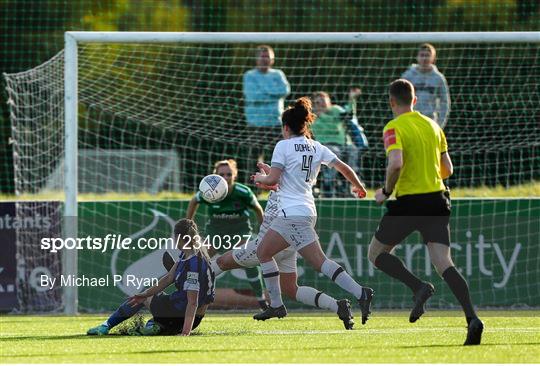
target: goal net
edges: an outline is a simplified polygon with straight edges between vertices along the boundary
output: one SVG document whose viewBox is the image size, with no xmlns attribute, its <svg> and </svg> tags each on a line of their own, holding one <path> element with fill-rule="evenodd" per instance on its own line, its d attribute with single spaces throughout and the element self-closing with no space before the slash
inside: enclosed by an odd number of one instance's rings
<svg viewBox="0 0 540 366">
<path fill-rule="evenodd" d="M 179 156 L 175 150 L 166 150 L 156 149 L 152 150 L 138 149 L 125 150 L 121 149 L 78 149 L 78 156 L 79 167 L 78 172 L 80 183 L 78 193 L 101 194 L 110 192 L 119 193 L 137 193 L 146 192 L 150 194 L 156 194 L 161 191 L 181 192 L 179 173 L 181 170 Z M 39 194 L 44 194 L 61 191 L 64 184 L 64 162 L 63 157 L 60 162 L 49 176 L 45 185 Z"/>
<path fill-rule="evenodd" d="M 392 118 L 387 93 L 389 83 L 400 76 L 415 62 L 419 44 L 427 40 L 437 48 L 437 67 L 446 77 L 451 102 L 445 132 L 456 171 L 447 184 L 452 188 L 525 186 L 523 199 L 454 200 L 452 235 L 455 262 L 469 281 L 474 302 L 481 306 L 540 305 L 538 235 L 540 206 L 530 187 L 539 180 L 540 105 L 540 38 L 537 33 L 509 34 L 487 33 L 465 34 L 461 40 L 457 34 L 412 34 L 399 38 L 344 34 L 310 35 L 303 42 L 300 34 L 252 34 L 248 40 L 241 34 L 221 42 L 210 34 L 184 35 L 149 36 L 127 35 L 114 43 L 105 35 L 86 33 L 85 40 L 78 42 L 76 144 L 78 179 L 78 237 L 97 236 L 115 233 L 134 238 L 170 237 L 172 224 L 186 214 L 187 200 L 194 194 L 201 178 L 212 171 L 214 162 L 227 158 L 237 159 L 239 170 L 238 181 L 254 188 L 248 180 L 261 156 L 268 163 L 280 128 L 252 127 L 246 123 L 243 73 L 256 67 L 256 45 L 268 44 L 276 51 L 274 68 L 283 71 L 291 90 L 283 96 L 285 107 L 299 97 L 323 91 L 329 95 L 333 104 L 344 108 L 341 118 L 346 141 L 341 148 L 345 161 L 351 161 L 371 191 L 384 182 L 385 156 L 381 138 L 383 126 Z M 65 124 L 64 51 L 45 63 L 25 72 L 5 75 L 10 108 L 17 194 L 24 198 L 63 201 L 65 150 Z M 367 247 L 383 211 L 371 201 L 362 202 L 351 198 L 342 188 L 343 182 L 323 169 L 320 176 L 328 180 L 317 185 L 319 219 L 318 230 L 324 250 L 362 283 L 377 288 L 377 306 L 402 308 L 410 304 L 410 294 L 397 282 L 378 272 L 367 260 Z M 106 310 L 134 291 L 124 278 L 130 273 L 161 275 L 161 251 L 141 250 L 108 251 L 77 250 L 78 275 L 90 277 L 122 275 L 124 279 L 117 285 L 79 287 L 78 310 Z M 435 306 L 450 307 L 458 305 L 430 265 L 419 237 L 413 234 L 398 250 L 409 267 L 445 290 L 430 303 Z M 21 271 L 19 284 L 28 283 L 31 269 L 25 265 L 42 256 L 46 267 L 53 263 L 57 275 L 62 272 L 61 258 L 36 249 L 40 237 L 20 229 L 17 250 Z M 319 276 L 300 260 L 299 283 L 309 284 L 337 297 L 344 296 L 334 284 Z M 56 305 L 29 302 L 40 286 L 19 286 L 21 307 L 29 311 L 49 310 L 62 307 L 58 295 L 47 298 Z M 249 295 L 249 286 L 242 271 L 234 271 L 217 280 L 219 288 Z M 367 138 L 368 146 L 356 146 L 349 121 L 354 118 L 348 92 L 354 86 L 362 90 L 355 103 L 357 120 Z M 204 207 L 199 208 L 196 218 L 201 230 L 209 216 Z M 62 216 L 64 204 L 49 207 L 55 217 Z M 349 158 L 348 147 L 357 147 L 358 158 Z M 35 214 L 26 207 L 20 215 Z"/>
</svg>

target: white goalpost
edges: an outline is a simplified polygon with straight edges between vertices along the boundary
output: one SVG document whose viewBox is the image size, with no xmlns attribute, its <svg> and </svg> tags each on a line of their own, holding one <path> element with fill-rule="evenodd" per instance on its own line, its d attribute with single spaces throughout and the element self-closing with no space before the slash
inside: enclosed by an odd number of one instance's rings
<svg viewBox="0 0 540 366">
<path fill-rule="evenodd" d="M 537 110 L 540 100 L 537 85 L 540 74 L 540 32 L 318 33 L 69 32 L 65 33 L 65 49 L 46 63 L 26 72 L 6 75 L 15 152 L 15 174 L 17 194 L 37 194 L 63 186 L 63 236 L 69 237 L 98 232 L 110 221 L 111 226 L 138 234 L 149 228 L 166 232 L 175 215 L 184 214 L 175 201 L 147 204 L 138 201 L 114 203 L 89 201 L 81 214 L 81 195 L 108 193 L 193 193 L 201 177 L 209 173 L 214 161 L 230 156 L 239 159 L 240 183 L 247 183 L 256 152 L 263 151 L 267 158 L 273 148 L 262 141 L 256 147 L 245 142 L 253 137 L 244 119 L 242 85 L 242 73 L 255 66 L 253 49 L 258 44 L 268 44 L 276 49 L 276 68 L 283 69 L 291 85 L 291 94 L 286 97 L 286 103 L 319 90 L 329 91 L 335 104 L 346 104 L 347 87 L 361 86 L 363 93 L 358 102 L 358 119 L 369 139 L 370 148 L 360 156 L 360 174 L 370 189 L 378 187 L 384 177 L 384 153 L 379 140 L 384 124 L 391 118 L 386 99 L 387 85 L 402 74 L 415 59 L 418 45 L 425 42 L 434 44 L 440 57 L 437 64 L 448 79 L 453 105 L 446 131 L 457 171 L 451 185 L 462 187 L 527 184 L 538 180 L 540 142 Z M 319 209 L 329 227 L 320 231 L 330 238 L 329 251 L 341 244 L 334 234 L 340 230 L 347 241 L 358 240 L 353 247 L 355 257 L 342 265 L 359 276 L 377 276 L 364 253 L 371 228 L 381 216 L 376 206 L 362 211 L 345 200 L 320 200 Z M 62 274 L 76 275 L 89 270 L 108 274 L 110 267 L 127 272 L 130 265 L 145 254 L 130 252 L 101 257 L 68 249 L 62 256 Z M 471 261 L 475 254 L 464 248 L 461 254 L 473 289 L 478 288 L 476 303 L 490 305 L 504 291 L 509 275 L 505 272 L 490 285 L 483 277 L 498 276 L 498 271 L 484 270 L 481 264 L 478 277 Z M 62 309 L 71 315 L 80 310 L 104 310 L 124 295 L 107 289 L 86 290 L 84 304 L 79 304 L 80 294 L 76 285 L 62 288 Z M 456 234 L 463 248 L 478 236 L 474 229 L 473 203 L 465 203 L 457 212 L 464 225 Z M 503 214 L 512 217 L 527 212 L 526 237 L 532 237 L 536 205 L 508 203 L 503 207 Z M 385 307 L 400 307 L 409 298 L 394 285 L 388 284 L 389 291 L 380 298 Z M 421 268 L 431 276 L 431 268 L 412 254 L 424 251 L 412 246 L 407 252 L 407 264 Z M 523 249 L 529 250 L 517 230 L 502 236 Z M 481 235 L 498 235 L 499 222 L 483 223 Z M 495 264 L 506 252 L 490 252 L 490 261 Z M 479 203 L 481 214 L 493 203 Z M 18 253 L 22 259 L 28 249 L 22 245 Z M 85 177 L 95 173 L 97 177 L 91 180 Z M 41 308 L 31 305 L 29 311 Z M 447 306 L 446 299 L 438 305 Z"/>
<path fill-rule="evenodd" d="M 65 217 L 74 218 L 71 225 L 66 228 L 66 236 L 77 237 L 77 191 L 78 181 L 77 176 L 78 122 L 78 43 L 193 43 L 197 44 L 212 43 L 255 44 L 259 43 L 272 44 L 278 43 L 293 44 L 416 44 L 424 42 L 439 43 L 540 43 L 540 32 L 502 32 L 488 33 L 484 32 L 424 33 L 176 33 L 154 32 L 65 32 L 65 39 L 65 149 Z M 77 287 L 73 286 L 65 289 L 65 313 L 72 314 L 77 311 Z M 77 275 L 77 250 L 71 250 L 65 258 L 65 273 Z"/>
</svg>

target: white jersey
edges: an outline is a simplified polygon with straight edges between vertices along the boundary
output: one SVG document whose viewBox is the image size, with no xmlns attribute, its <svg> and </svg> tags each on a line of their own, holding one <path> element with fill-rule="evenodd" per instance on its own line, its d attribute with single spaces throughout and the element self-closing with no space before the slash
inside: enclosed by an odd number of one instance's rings
<svg viewBox="0 0 540 366">
<path fill-rule="evenodd" d="M 306 136 L 299 136 L 280 141 L 276 144 L 271 161 L 271 166 L 282 170 L 278 193 L 282 211 L 279 216 L 317 216 L 316 209 L 312 192 L 312 188 L 315 183 L 322 164 L 330 166 L 337 160 L 337 156 L 330 150 L 319 142 L 305 137 Z"/>
</svg>

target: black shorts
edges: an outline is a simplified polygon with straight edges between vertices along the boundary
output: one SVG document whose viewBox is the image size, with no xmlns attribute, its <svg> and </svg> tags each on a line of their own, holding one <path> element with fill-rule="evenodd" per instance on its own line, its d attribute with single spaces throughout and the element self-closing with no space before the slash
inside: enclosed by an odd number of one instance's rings
<svg viewBox="0 0 540 366">
<path fill-rule="evenodd" d="M 450 197 L 448 192 L 443 191 L 431 193 L 401 196 L 395 200 L 386 202 L 387 211 L 381 220 L 374 237 L 383 244 L 393 246 L 398 244 L 414 231 L 418 231 L 421 233 L 424 243 L 435 242 L 450 245 L 450 240 L 449 221 L 451 210 Z"/>
<path fill-rule="evenodd" d="M 174 303 L 170 300 L 170 295 L 160 294 L 153 297 L 150 306 L 150 310 L 154 318 L 154 320 L 161 328 L 160 334 L 167 335 L 174 335 L 179 333 L 182 331 L 184 323 L 185 309 L 181 310 L 175 307 Z M 196 315 L 193 323 L 192 330 L 198 327 L 204 316 Z"/>
</svg>

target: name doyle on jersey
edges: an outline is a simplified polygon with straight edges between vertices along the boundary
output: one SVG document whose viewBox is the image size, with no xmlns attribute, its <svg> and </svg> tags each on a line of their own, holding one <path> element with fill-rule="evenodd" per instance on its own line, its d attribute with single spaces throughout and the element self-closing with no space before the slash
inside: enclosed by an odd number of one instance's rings
<svg viewBox="0 0 540 366">
<path fill-rule="evenodd" d="M 294 144 L 295 151 L 300 152 L 304 152 L 306 151 L 311 152 L 315 152 L 316 154 L 316 147 L 312 145 L 308 144 Z"/>
<path fill-rule="evenodd" d="M 84 275 L 79 276 L 73 275 L 61 275 L 58 277 L 51 277 L 42 273 L 39 279 L 39 285 L 42 289 L 51 290 L 56 286 L 65 287 L 106 287 L 111 285 L 116 286 L 120 284 L 140 290 L 146 287 L 156 286 L 158 284 L 159 278 L 149 277 L 138 277 L 132 274 L 120 275 L 107 275 L 100 277 L 91 277 Z"/>
</svg>

